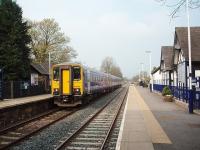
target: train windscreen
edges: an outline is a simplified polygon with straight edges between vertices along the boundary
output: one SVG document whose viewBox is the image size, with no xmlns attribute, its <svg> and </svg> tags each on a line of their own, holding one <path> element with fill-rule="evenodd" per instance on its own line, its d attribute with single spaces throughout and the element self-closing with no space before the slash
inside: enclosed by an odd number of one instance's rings
<svg viewBox="0 0 200 150">
<path fill-rule="evenodd" d="M 59 80 L 59 68 L 57 67 L 53 69 L 53 80 Z"/>
<path fill-rule="evenodd" d="M 78 80 L 82 79 L 81 78 L 81 71 L 80 67 L 73 67 L 73 79 Z"/>
</svg>

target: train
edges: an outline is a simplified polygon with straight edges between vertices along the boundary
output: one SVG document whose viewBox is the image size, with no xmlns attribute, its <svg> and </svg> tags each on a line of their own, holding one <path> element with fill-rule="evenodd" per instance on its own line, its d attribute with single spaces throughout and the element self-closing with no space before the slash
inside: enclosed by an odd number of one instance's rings
<svg viewBox="0 0 200 150">
<path fill-rule="evenodd" d="M 101 94 L 112 91 L 118 88 L 122 85 L 122 78 L 117 77 L 110 74 L 105 73 L 91 69 L 90 68 L 78 63 L 63 63 L 59 64 L 53 65 L 51 72 L 52 76 L 51 83 L 51 89 L 54 100 L 54 104 L 58 106 L 64 107 L 68 107 L 80 105 L 87 103 L 88 103 L 88 97 Z"/>
</svg>

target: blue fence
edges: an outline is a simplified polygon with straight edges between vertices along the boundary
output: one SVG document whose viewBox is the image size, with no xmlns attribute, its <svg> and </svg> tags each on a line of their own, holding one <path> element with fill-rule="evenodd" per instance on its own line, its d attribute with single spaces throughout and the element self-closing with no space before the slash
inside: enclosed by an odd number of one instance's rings
<svg viewBox="0 0 200 150">
<path fill-rule="evenodd" d="M 194 93 L 194 97 L 193 95 L 194 99 L 193 105 L 194 109 L 200 109 L 200 91 L 196 91 L 195 89 Z"/>
<path fill-rule="evenodd" d="M 192 101 L 192 109 L 200 109 L 200 91 L 196 91 L 196 89 L 190 90 L 186 87 L 180 86 L 176 87 L 178 86 L 169 86 L 170 90 L 171 89 L 173 96 L 179 100 L 184 102 L 189 103 L 190 98 Z M 162 92 L 163 88 L 167 85 L 164 85 L 154 84 L 153 87 L 154 90 L 160 92 Z"/>
</svg>

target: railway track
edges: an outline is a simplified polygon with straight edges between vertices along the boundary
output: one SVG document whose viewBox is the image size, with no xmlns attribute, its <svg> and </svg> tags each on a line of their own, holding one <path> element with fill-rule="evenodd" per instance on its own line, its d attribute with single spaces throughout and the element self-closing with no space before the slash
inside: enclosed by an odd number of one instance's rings
<svg viewBox="0 0 200 150">
<path fill-rule="evenodd" d="M 21 141 L 24 139 L 29 137 L 43 129 L 60 120 L 68 116 L 76 111 L 77 111 L 76 107 L 75 109 L 66 110 L 62 109 L 56 109 L 54 110 L 37 117 L 31 119 L 6 129 L 1 131 L 0 134 L 0 150 L 3 149 L 8 148 Z"/>
<path fill-rule="evenodd" d="M 128 93 L 128 89 L 126 88 L 120 92 L 110 101 L 106 104 L 98 111 L 94 114 L 88 119 L 76 130 L 72 131 L 72 132 L 71 136 L 67 137 L 66 138 L 61 140 L 59 145 L 54 147 L 56 150 L 65 149 L 79 150 L 83 149 L 92 150 L 100 150 L 104 149 L 108 139 L 114 126 L 126 97 L 127 93 Z M 113 103 L 117 104 L 118 105 L 111 109 L 108 107 L 112 107 Z M 115 98 L 115 102 L 113 101 Z"/>
</svg>

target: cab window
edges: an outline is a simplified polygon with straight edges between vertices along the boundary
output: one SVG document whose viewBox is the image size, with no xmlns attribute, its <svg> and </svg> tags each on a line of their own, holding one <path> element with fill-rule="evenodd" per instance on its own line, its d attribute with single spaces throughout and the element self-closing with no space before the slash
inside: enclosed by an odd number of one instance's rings
<svg viewBox="0 0 200 150">
<path fill-rule="evenodd" d="M 78 80 L 82 79 L 81 78 L 81 71 L 80 67 L 73 67 L 73 79 Z"/>
<path fill-rule="evenodd" d="M 53 80 L 59 80 L 59 68 L 57 67 L 53 69 Z"/>
</svg>

